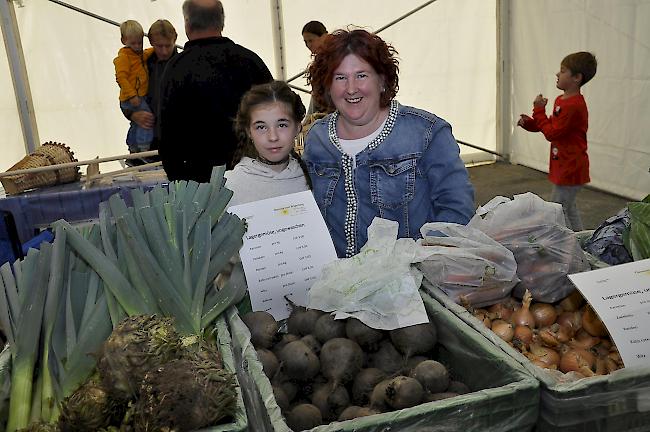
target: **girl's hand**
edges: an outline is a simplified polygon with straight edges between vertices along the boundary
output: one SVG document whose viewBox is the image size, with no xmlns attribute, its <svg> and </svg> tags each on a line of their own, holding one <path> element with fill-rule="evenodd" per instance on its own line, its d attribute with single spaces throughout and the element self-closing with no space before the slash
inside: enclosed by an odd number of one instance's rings
<svg viewBox="0 0 650 432">
<path fill-rule="evenodd" d="M 545 107 L 548 101 L 546 97 L 545 99 L 542 94 L 538 94 L 533 103 L 534 107 Z"/>
<path fill-rule="evenodd" d="M 138 107 L 140 104 L 140 98 L 137 96 L 135 96 L 130 99 L 129 100 L 129 101 L 133 107 Z"/>
</svg>

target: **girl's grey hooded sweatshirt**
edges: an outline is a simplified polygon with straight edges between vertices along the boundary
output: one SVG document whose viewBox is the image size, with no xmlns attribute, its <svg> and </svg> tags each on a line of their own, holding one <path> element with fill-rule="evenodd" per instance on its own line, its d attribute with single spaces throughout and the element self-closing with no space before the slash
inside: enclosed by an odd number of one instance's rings
<svg viewBox="0 0 650 432">
<path fill-rule="evenodd" d="M 243 157 L 241 161 L 231 170 L 225 173 L 226 182 L 225 186 L 233 192 L 233 196 L 229 204 L 231 206 L 275 197 L 305 191 L 309 189 L 303 170 L 295 158 L 290 157 L 288 166 L 281 172 L 274 171 L 270 166 L 259 161 L 248 157 Z"/>
</svg>

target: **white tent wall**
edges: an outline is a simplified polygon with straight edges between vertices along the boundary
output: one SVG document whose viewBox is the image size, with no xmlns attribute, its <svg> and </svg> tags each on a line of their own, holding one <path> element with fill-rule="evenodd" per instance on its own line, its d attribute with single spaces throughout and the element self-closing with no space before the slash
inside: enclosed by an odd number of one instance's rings
<svg viewBox="0 0 650 432">
<path fill-rule="evenodd" d="M 647 128 L 650 116 L 650 2 L 646 0 L 549 0 L 540 2 L 513 0 L 510 4 L 510 49 L 512 84 L 511 90 L 510 148 L 512 161 L 543 171 L 548 171 L 549 145 L 541 133 L 533 134 L 513 126 L 521 113 L 531 114 L 533 97 L 542 92 L 549 100 L 546 113 L 550 113 L 554 99 L 560 92 L 556 87 L 556 73 L 564 56 L 575 51 L 592 51 L 599 61 L 596 77 L 582 88 L 589 112 L 588 150 L 590 161 L 591 186 L 633 199 L 641 199 L 650 193 L 650 135 Z"/>
<path fill-rule="evenodd" d="M 119 28 L 115 26 L 45 0 L 23 0 L 24 7 L 15 8 L 41 141 L 55 141 L 67 143 L 80 160 L 128 153 L 125 141 L 128 123 L 119 110 L 119 89 L 115 81 L 113 59 L 121 45 Z M 273 72 L 274 65 L 269 3 L 265 0 L 243 1 L 226 1 L 226 27 L 224 33 L 240 43 L 259 53 Z M 179 33 L 178 44 L 182 46 L 187 40 L 184 30 L 181 8 L 182 1 L 118 0 L 103 1 L 95 0 L 80 1 L 71 0 L 66 3 L 116 22 L 132 19 L 138 20 L 146 31 L 152 22 L 163 17 L 170 20 Z M 6 170 L 25 155 L 25 149 L 18 117 L 15 98 L 4 49 L 0 54 L 0 75 L 3 90 L 0 94 L 0 113 L 5 114 L 0 119 L 4 150 L 0 160 L 0 169 Z M 104 171 L 117 168 L 117 163 L 101 165 Z"/>
<path fill-rule="evenodd" d="M 15 7 L 41 142 L 50 140 L 68 143 L 80 160 L 126 153 L 125 139 L 128 123 L 119 110 L 112 60 L 121 46 L 118 28 L 46 0 L 23 0 L 24 7 Z M 425 7 L 380 34 L 399 51 L 400 63 L 400 102 L 432 111 L 451 123 L 456 138 L 491 150 L 495 150 L 496 46 L 495 0 L 439 0 Z M 427 2 L 420 0 L 406 0 L 396 3 L 391 0 L 355 2 L 332 0 L 321 4 L 299 0 L 282 0 L 281 5 L 285 46 L 286 78 L 305 68 L 311 58 L 301 38 L 302 25 L 314 18 L 325 23 L 329 30 L 354 25 L 373 31 Z M 224 0 L 226 19 L 224 35 L 258 53 L 275 76 L 277 69 L 273 43 L 272 0 Z M 137 19 L 146 30 L 153 21 L 160 18 L 169 19 L 179 32 L 178 45 L 185 43 L 180 0 L 65 0 L 71 5 L 117 22 L 129 19 Z M 0 50 L 0 76 L 3 90 L 0 94 L 0 122 L 5 150 L 0 158 L 0 169 L 7 169 L 25 154 L 23 141 L 5 52 Z M 467 159 L 482 158 L 472 149 L 463 146 L 463 156 Z M 307 88 L 304 78 L 293 83 Z"/>
<path fill-rule="evenodd" d="M 439 0 L 428 5 L 381 32 L 380 36 L 397 50 L 400 63 L 398 100 L 402 103 L 430 111 L 450 122 L 456 139 L 494 151 L 496 146 L 496 34 L 496 3 L 492 0 Z M 360 27 L 373 32 L 426 3 L 422 0 L 406 0 L 398 2 L 387 0 L 352 2 L 345 0 L 329 0 L 326 7 L 317 8 L 313 2 L 307 9 L 303 0 L 283 0 L 287 69 L 289 78 L 308 66 L 310 58 L 300 33 L 303 25 L 310 20 L 322 21 L 330 32 L 339 28 Z M 492 158 L 489 154 L 461 145 L 461 150 L 466 161 L 478 161 Z M 293 82 L 301 87 L 308 88 L 304 78 Z"/>
</svg>

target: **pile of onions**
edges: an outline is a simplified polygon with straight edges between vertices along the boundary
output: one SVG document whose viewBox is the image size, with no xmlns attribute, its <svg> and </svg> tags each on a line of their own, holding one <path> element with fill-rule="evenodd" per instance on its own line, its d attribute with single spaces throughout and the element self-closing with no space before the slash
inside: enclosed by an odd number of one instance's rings
<svg viewBox="0 0 650 432">
<path fill-rule="evenodd" d="M 623 367 L 623 363 L 616 347 L 610 339 L 606 328 L 594 311 L 585 301 L 578 291 L 574 290 L 569 296 L 555 304 L 550 304 L 539 302 L 533 303 L 531 293 L 526 291 L 521 303 L 509 298 L 506 302 L 493 305 L 486 309 L 468 309 L 499 337 L 521 352 L 534 364 L 543 368 L 560 370 L 565 373 L 571 372 L 584 377 L 607 374 Z"/>
</svg>

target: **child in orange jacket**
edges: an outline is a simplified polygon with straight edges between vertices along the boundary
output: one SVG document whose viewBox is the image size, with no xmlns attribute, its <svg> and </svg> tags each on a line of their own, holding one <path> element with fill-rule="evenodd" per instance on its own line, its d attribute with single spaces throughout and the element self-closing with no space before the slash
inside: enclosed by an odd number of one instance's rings
<svg viewBox="0 0 650 432">
<path fill-rule="evenodd" d="M 551 116 L 546 117 L 545 108 L 547 101 L 540 93 L 533 102 L 533 118 L 522 113 L 517 125 L 531 132 L 542 132 L 547 140 L 551 142 L 548 179 L 554 184 L 550 200 L 562 204 L 568 227 L 576 231 L 582 230 L 583 226 L 576 204 L 576 196 L 582 186 L 590 181 L 587 148 L 588 111 L 584 98 L 581 93 L 581 87 L 592 79 L 597 70 L 597 61 L 594 55 L 588 52 L 577 52 L 567 56 L 562 60 L 560 70 L 557 74 L 557 88 L 564 92 L 556 98 Z"/>
<path fill-rule="evenodd" d="M 151 111 L 144 98 L 148 91 L 148 74 L 146 61 L 153 52 L 153 47 L 143 51 L 143 44 L 144 32 L 142 27 L 137 21 L 127 20 L 120 25 L 121 41 L 125 46 L 120 49 L 117 56 L 114 60 L 116 80 L 120 88 L 120 106 L 123 110 L 138 111 Z M 141 127 L 132 121 L 127 136 L 126 140 L 130 153 L 145 151 L 149 150 L 153 136 L 153 129 Z"/>
</svg>

